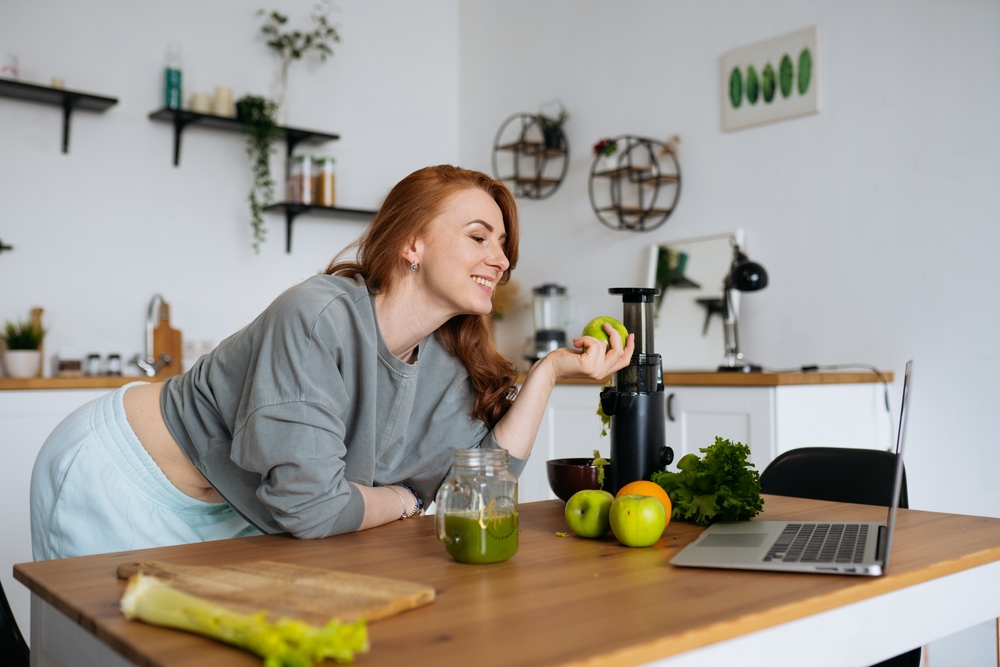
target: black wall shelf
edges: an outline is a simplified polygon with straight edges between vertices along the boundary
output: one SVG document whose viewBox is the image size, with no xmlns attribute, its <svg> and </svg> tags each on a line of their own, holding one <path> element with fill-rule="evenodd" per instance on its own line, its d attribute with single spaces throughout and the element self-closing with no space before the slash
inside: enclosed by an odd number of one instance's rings
<svg viewBox="0 0 1000 667">
<path fill-rule="evenodd" d="M 621 135 L 613 139 L 617 147 L 612 157 L 613 167 L 608 169 L 601 155 L 594 156 L 588 183 L 588 190 L 593 210 L 602 224 L 612 229 L 627 231 L 648 232 L 664 224 L 676 207 L 681 188 L 681 171 L 673 143 L 631 135 Z"/>
<path fill-rule="evenodd" d="M 0 97 L 5 97 L 63 107 L 63 120 L 62 153 L 68 153 L 70 128 L 70 119 L 72 112 L 76 109 L 101 112 L 118 103 L 118 99 L 78 91 L 56 88 L 0 78 Z"/>
<path fill-rule="evenodd" d="M 236 132 L 241 132 L 241 123 L 238 118 L 220 116 L 179 109 L 161 108 L 149 114 L 149 118 L 153 120 L 172 123 L 174 127 L 174 166 L 179 166 L 181 138 L 184 129 L 189 125 L 198 125 L 208 128 Z M 290 158 L 296 145 L 300 143 L 317 144 L 340 139 L 340 135 L 298 128 L 286 127 L 279 127 L 280 135 L 287 145 L 286 157 Z"/>
<path fill-rule="evenodd" d="M 567 173 L 569 161 L 569 149 L 567 140 L 560 124 L 539 114 L 517 113 L 506 119 L 495 136 L 492 154 L 492 165 L 494 178 L 510 183 L 515 196 L 538 200 L 548 198 L 559 188 Z"/>
<path fill-rule="evenodd" d="M 333 217 L 341 217 L 372 218 L 377 212 L 373 210 L 354 209 L 285 202 L 280 202 L 269 205 L 264 210 L 268 212 L 279 213 L 284 212 L 286 219 L 286 253 L 291 253 L 292 228 L 294 220 L 298 215 L 307 213 Z"/>
</svg>

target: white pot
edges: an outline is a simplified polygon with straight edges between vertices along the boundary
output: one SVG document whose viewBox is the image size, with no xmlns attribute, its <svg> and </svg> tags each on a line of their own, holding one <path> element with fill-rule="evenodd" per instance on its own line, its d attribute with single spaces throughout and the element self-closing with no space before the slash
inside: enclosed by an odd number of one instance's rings
<svg viewBox="0 0 1000 667">
<path fill-rule="evenodd" d="M 4 363 L 7 375 L 12 378 L 32 378 L 38 376 L 41 365 L 41 352 L 37 350 L 7 350 L 4 354 Z"/>
</svg>

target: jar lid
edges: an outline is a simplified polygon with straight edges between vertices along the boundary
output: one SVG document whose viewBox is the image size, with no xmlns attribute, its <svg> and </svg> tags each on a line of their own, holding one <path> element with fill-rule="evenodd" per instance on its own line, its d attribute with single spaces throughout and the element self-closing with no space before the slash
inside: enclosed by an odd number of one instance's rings
<svg viewBox="0 0 1000 667">
<path fill-rule="evenodd" d="M 467 468 L 488 466 L 493 467 L 505 467 L 509 466 L 509 454 L 506 449 L 498 448 L 471 448 L 455 450 L 454 455 L 454 466 Z"/>
</svg>

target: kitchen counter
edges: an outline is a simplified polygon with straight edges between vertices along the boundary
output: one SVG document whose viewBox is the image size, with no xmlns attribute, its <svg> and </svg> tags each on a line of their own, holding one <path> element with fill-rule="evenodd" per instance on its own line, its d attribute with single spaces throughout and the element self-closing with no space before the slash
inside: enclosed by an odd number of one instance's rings
<svg viewBox="0 0 1000 667">
<path fill-rule="evenodd" d="M 662 373 L 665 386 L 746 386 L 765 387 L 799 385 L 863 384 L 882 382 L 874 373 L 861 371 L 834 372 L 748 373 L 726 373 L 711 371 L 671 371 Z M 0 390 L 78 389 L 117 388 L 134 381 L 162 381 L 167 378 L 148 378 L 140 376 L 117 376 L 113 377 L 49 378 L 20 379 L 0 377 Z M 557 383 L 563 385 L 605 385 L 610 381 L 610 377 L 603 380 L 567 380 Z M 894 378 L 893 372 L 882 371 L 887 382 L 892 382 Z M 517 384 L 522 384 L 526 377 L 525 373 L 518 376 Z"/>
<path fill-rule="evenodd" d="M 0 377 L 0 391 L 7 390 L 40 390 L 63 389 L 90 389 L 117 388 L 131 382 L 148 380 L 148 378 L 136 376 L 101 376 L 99 377 L 58 378 L 31 378 L 27 379 Z"/>
<path fill-rule="evenodd" d="M 870 664 L 1000 613 L 1000 519 L 900 509 L 888 575 L 874 578 L 824 575 L 676 568 L 667 561 L 702 532 L 698 526 L 673 522 L 653 548 L 628 549 L 609 537 L 597 540 L 555 536 L 566 529 L 563 502 L 547 501 L 520 505 L 520 551 L 506 563 L 478 566 L 455 563 L 435 537 L 433 517 L 422 517 L 321 540 L 297 540 L 286 535 L 273 535 L 15 565 L 15 577 L 33 592 L 32 658 L 42 664 L 141 665 L 145 667 L 260 666 L 252 655 L 198 636 L 124 620 L 117 607 L 124 583 L 114 577 L 118 564 L 154 559 L 181 565 L 217 565 L 266 560 L 396 578 L 433 585 L 438 598 L 430 605 L 370 625 L 371 653 L 357 657 L 357 665 L 517 665 L 588 665 L 592 667 L 638 665 L 658 661 L 656 665 L 800 665 L 805 654 L 817 665 Z M 761 519 L 885 521 L 886 508 L 767 496 Z"/>
<path fill-rule="evenodd" d="M 821 385 L 878 383 L 882 381 L 875 373 L 864 371 L 812 372 L 792 372 L 784 373 L 762 372 L 753 373 L 702 371 L 663 371 L 663 382 L 665 386 L 722 386 L 767 387 L 799 385 Z M 557 383 L 568 385 L 605 385 L 610 381 L 610 377 L 603 380 L 567 380 Z M 888 370 L 881 373 L 887 382 L 893 382 L 894 374 Z M 523 384 L 527 374 L 522 374 L 518 377 L 517 384 Z"/>
</svg>

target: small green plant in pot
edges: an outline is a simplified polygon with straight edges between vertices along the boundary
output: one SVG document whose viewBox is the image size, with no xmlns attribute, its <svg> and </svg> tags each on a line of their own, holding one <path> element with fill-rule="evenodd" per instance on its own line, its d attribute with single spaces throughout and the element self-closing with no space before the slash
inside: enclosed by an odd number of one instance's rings
<svg viewBox="0 0 1000 667">
<path fill-rule="evenodd" d="M 46 331 L 35 327 L 33 322 L 29 320 L 13 323 L 7 320 L 4 332 L 0 337 L 5 342 L 4 361 L 7 375 L 16 378 L 28 378 L 37 376 L 41 365 L 41 353 L 39 349 Z"/>
<path fill-rule="evenodd" d="M 564 136 L 561 127 L 570 118 L 570 114 L 560 100 L 554 100 L 543 105 L 538 115 L 546 148 L 561 150 L 565 148 Z"/>
</svg>

